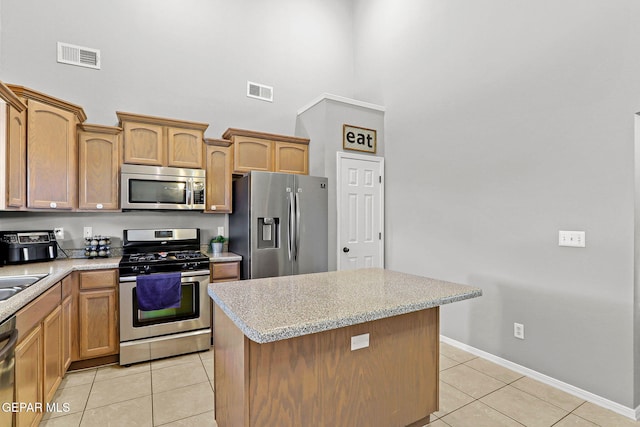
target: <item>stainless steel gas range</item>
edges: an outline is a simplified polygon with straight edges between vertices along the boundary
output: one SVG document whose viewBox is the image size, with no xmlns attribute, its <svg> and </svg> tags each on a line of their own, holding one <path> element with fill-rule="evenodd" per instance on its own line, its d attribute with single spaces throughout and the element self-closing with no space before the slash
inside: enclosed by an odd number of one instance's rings
<svg viewBox="0 0 640 427">
<path fill-rule="evenodd" d="M 210 277 L 209 258 L 200 252 L 200 229 L 136 229 L 123 231 L 123 256 L 119 265 L 120 343 L 120 365 L 128 365 L 133 363 L 204 350 L 210 347 L 211 326 L 210 321 L 210 305 L 207 289 Z M 145 311 L 140 309 L 139 293 L 137 287 L 141 280 L 176 276 L 179 271 L 180 285 L 179 306 Z"/>
</svg>

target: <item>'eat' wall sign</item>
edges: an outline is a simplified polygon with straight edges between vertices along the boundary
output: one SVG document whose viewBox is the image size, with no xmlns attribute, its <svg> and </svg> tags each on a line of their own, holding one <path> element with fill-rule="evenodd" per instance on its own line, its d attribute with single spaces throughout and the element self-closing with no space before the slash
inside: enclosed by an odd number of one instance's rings
<svg viewBox="0 0 640 427">
<path fill-rule="evenodd" d="M 372 129 L 362 128 L 346 124 L 343 124 L 343 148 L 346 150 L 362 151 L 370 153 L 376 153 L 377 131 Z"/>
</svg>

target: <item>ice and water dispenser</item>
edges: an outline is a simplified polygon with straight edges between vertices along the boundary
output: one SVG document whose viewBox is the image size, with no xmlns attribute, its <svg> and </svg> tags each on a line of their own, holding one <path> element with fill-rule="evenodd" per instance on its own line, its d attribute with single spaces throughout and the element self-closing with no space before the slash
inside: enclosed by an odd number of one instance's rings
<svg viewBox="0 0 640 427">
<path fill-rule="evenodd" d="M 280 219 L 273 217 L 258 217 L 258 240 L 257 245 L 258 249 L 280 248 L 279 238 L 280 232 Z"/>
</svg>

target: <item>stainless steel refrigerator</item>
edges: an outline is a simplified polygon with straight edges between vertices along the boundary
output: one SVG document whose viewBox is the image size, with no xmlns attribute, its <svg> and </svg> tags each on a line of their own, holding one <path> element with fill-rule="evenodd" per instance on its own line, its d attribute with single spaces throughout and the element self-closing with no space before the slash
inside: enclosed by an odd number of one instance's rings
<svg viewBox="0 0 640 427">
<path fill-rule="evenodd" d="M 234 182 L 233 191 L 233 213 L 229 215 L 229 250 L 242 256 L 241 279 L 270 277 L 327 271 L 328 259 L 328 199 L 327 178 L 301 175 L 253 171 Z"/>
</svg>

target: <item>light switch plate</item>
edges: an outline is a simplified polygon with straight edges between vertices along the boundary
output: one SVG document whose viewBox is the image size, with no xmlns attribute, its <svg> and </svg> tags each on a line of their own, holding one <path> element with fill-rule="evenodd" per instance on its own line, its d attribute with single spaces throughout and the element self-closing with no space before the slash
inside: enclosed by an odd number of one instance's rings
<svg viewBox="0 0 640 427">
<path fill-rule="evenodd" d="M 586 247 L 586 235 L 585 231 L 567 231 L 559 230 L 559 246 L 578 247 Z"/>
</svg>

